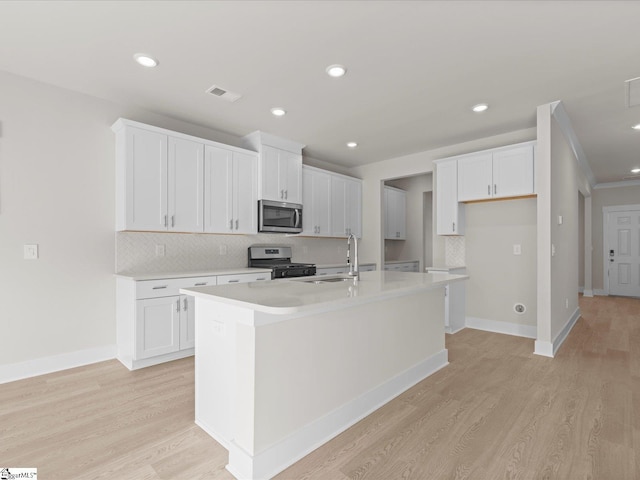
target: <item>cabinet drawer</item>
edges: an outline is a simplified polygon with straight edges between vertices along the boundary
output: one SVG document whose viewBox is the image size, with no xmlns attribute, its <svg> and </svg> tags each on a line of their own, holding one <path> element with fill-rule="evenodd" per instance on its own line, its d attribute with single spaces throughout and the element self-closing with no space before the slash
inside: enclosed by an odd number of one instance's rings
<svg viewBox="0 0 640 480">
<path fill-rule="evenodd" d="M 179 289 L 197 286 L 216 285 L 216 276 L 208 276 L 204 277 L 198 277 L 178 278 L 136 281 L 136 299 L 155 298 L 177 295 L 179 295 Z"/>
<path fill-rule="evenodd" d="M 270 272 L 262 272 L 264 273 L 250 274 L 245 274 L 223 275 L 217 277 L 217 284 L 220 285 L 238 283 L 244 283 L 260 281 L 264 281 L 271 280 Z"/>
</svg>

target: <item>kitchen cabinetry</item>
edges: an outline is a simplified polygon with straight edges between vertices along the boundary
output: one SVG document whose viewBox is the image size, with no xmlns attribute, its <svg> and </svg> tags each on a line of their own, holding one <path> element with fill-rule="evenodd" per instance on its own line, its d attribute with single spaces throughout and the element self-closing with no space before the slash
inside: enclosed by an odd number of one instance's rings
<svg viewBox="0 0 640 480">
<path fill-rule="evenodd" d="M 138 281 L 119 277 L 117 281 L 116 296 L 118 359 L 131 370 L 191 355 L 194 353 L 195 332 L 195 314 L 193 297 L 179 294 L 179 289 L 199 286 L 216 285 L 217 281 L 215 275 L 202 277 L 176 278 Z"/>
<path fill-rule="evenodd" d="M 170 231 L 195 233 L 205 231 L 205 199 L 206 193 L 204 174 L 205 146 L 229 151 L 233 157 L 240 156 L 257 157 L 257 153 L 121 118 L 111 126 L 116 135 L 116 230 L 145 231 Z M 237 197 L 246 198 L 250 188 L 255 200 L 256 183 L 242 183 L 244 190 Z M 255 233 L 255 228 L 236 228 L 232 233 Z M 244 212 L 240 218 L 249 218 L 249 213 Z M 258 214 L 252 211 L 251 218 L 255 218 Z M 242 170 L 239 175 L 247 175 Z M 258 208 L 252 204 L 251 209 Z"/>
<path fill-rule="evenodd" d="M 331 234 L 335 237 L 346 237 L 352 233 L 359 238 L 362 236 L 362 184 L 361 180 L 337 174 L 331 175 Z"/>
<path fill-rule="evenodd" d="M 464 205 L 458 202 L 457 193 L 457 160 L 436 161 L 436 231 L 438 235 L 464 235 Z"/>
<path fill-rule="evenodd" d="M 507 198 L 534 194 L 534 144 L 528 143 L 479 153 L 458 158 L 458 201 L 462 202 L 466 201 L 483 200 L 495 198 Z"/>
<path fill-rule="evenodd" d="M 246 146 L 259 153 L 258 168 L 258 199 L 302 204 L 302 151 L 304 145 L 258 131 L 245 136 L 243 140 Z"/>
<path fill-rule="evenodd" d="M 117 230 L 158 231 L 203 231 L 203 192 L 202 177 L 203 145 L 193 141 L 172 137 L 163 133 L 118 123 L 114 125 L 116 129 L 117 143 Z"/>
<path fill-rule="evenodd" d="M 446 285 L 445 290 L 445 333 L 455 333 L 466 327 L 466 282 L 455 282 Z M 440 268 L 434 267 L 430 267 L 425 270 L 429 273 L 440 274 L 445 274 L 466 275 L 466 267 L 444 267 Z"/>
<path fill-rule="evenodd" d="M 419 272 L 419 261 L 406 261 L 401 262 L 388 262 L 384 264 L 384 270 L 389 271 L 415 272 Z"/>
<path fill-rule="evenodd" d="M 345 265 L 330 267 L 321 267 L 316 269 L 316 274 L 317 276 L 345 274 L 349 272 L 349 264 L 343 264 Z M 371 271 L 376 271 L 376 264 L 362 264 L 358 266 L 360 272 Z"/>
<path fill-rule="evenodd" d="M 255 274 L 241 274 L 221 275 L 217 277 L 217 285 L 220 285 L 236 283 L 245 283 L 261 281 L 266 281 L 271 280 L 271 273 L 257 273 Z"/>
<path fill-rule="evenodd" d="M 311 167 L 303 166 L 303 230 L 302 235 L 311 236 L 331 236 L 332 232 L 330 228 L 331 184 L 331 178 L 330 174 L 322 170 Z"/>
<path fill-rule="evenodd" d="M 406 192 L 400 189 L 388 186 L 384 186 L 385 239 L 402 240 L 406 240 Z"/>
<path fill-rule="evenodd" d="M 256 156 L 212 146 L 206 146 L 204 167 L 205 213 L 204 228 L 206 232 L 218 233 L 257 234 L 257 160 Z"/>
</svg>

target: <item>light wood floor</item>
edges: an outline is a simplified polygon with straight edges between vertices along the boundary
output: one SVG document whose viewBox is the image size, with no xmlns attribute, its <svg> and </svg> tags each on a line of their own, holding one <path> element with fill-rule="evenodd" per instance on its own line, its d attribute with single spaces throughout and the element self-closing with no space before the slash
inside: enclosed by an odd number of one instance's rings
<svg viewBox="0 0 640 480">
<path fill-rule="evenodd" d="M 608 297 L 581 298 L 582 316 L 554 360 L 533 355 L 533 340 L 466 329 L 446 339 L 451 365 L 422 382 L 280 474 L 278 480 L 491 479 L 592 479 L 615 480 L 640 479 L 640 300 Z M 226 451 L 194 425 L 193 359 L 186 359 L 130 373 L 115 360 L 0 386 L 0 467 L 37 467 L 41 479 L 233 479 L 225 469 Z"/>
</svg>

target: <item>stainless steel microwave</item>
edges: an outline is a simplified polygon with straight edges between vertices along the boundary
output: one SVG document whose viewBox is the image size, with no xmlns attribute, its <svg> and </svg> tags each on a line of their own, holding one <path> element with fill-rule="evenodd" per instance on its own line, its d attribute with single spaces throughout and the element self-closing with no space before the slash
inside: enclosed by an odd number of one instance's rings
<svg viewBox="0 0 640 480">
<path fill-rule="evenodd" d="M 302 233 L 302 205 L 298 204 L 265 200 L 259 200 L 258 205 L 258 232 Z"/>
</svg>

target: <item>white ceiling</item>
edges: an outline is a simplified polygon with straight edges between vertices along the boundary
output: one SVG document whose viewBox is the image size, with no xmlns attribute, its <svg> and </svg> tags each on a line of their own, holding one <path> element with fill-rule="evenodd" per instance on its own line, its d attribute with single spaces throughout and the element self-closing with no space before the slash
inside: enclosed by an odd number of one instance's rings
<svg viewBox="0 0 640 480">
<path fill-rule="evenodd" d="M 640 2 L 626 1 L 182 1 L 0 1 L 0 70 L 125 104 L 137 105 L 169 116 L 239 136 L 258 129 L 306 144 L 305 155 L 345 166 L 354 166 L 534 126 L 537 106 L 562 99 L 598 183 L 624 180 L 632 167 L 640 167 L 640 133 L 630 127 L 640 122 L 640 107 L 625 108 L 624 80 L 640 77 L 640 50 L 638 32 Z M 231 104 L 204 92 L 215 84 L 244 96 Z M 131 58 L 137 52 L 150 53 L 161 61 L 156 69 L 142 69 Z M 348 74 L 339 80 L 326 76 L 325 67 L 338 62 L 348 67 Z M 474 115 L 469 107 L 480 102 L 490 103 L 489 111 Z M 279 105 L 289 112 L 284 118 L 273 118 L 269 109 Z M 360 144 L 356 150 L 348 150 L 344 144 L 352 139 Z"/>
</svg>

